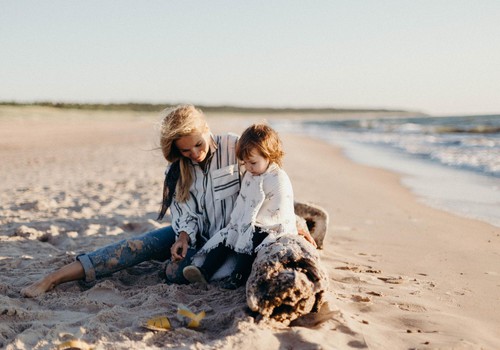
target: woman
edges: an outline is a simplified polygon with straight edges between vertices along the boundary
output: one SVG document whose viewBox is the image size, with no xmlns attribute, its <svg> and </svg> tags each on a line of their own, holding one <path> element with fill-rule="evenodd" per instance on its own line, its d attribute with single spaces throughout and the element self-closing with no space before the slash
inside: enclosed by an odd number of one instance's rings
<svg viewBox="0 0 500 350">
<path fill-rule="evenodd" d="M 182 269 L 190 263 L 190 259 L 203 244 L 213 235 L 228 224 L 240 187 L 240 174 L 235 149 L 238 136 L 229 134 L 216 136 L 211 133 L 203 113 L 191 105 L 181 105 L 167 112 L 162 122 L 160 144 L 164 157 L 170 164 L 166 172 L 163 195 L 163 201 L 159 219 L 163 218 L 168 206 L 171 211 L 172 225 L 146 233 L 141 236 L 122 241 L 99 249 L 93 252 L 77 256 L 75 261 L 49 274 L 21 291 L 25 297 L 35 297 L 64 282 L 79 280 L 90 282 L 102 277 L 151 259 L 165 260 L 169 258 L 178 263 L 167 275 L 169 281 L 177 283 L 187 283 L 182 274 Z"/>
</svg>

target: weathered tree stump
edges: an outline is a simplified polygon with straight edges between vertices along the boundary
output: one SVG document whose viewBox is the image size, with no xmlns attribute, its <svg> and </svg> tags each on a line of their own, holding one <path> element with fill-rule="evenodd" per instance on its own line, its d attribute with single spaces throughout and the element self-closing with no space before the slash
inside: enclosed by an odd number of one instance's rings
<svg viewBox="0 0 500 350">
<path fill-rule="evenodd" d="M 274 319 L 287 324 L 299 317 L 319 310 L 324 301 L 324 294 L 328 286 L 328 280 L 326 272 L 321 266 L 318 251 L 301 236 L 293 235 L 287 235 L 279 238 L 272 244 L 261 249 L 258 253 L 253 265 L 252 271 L 246 285 L 247 303 L 251 310 L 258 312 L 265 317 Z"/>
</svg>

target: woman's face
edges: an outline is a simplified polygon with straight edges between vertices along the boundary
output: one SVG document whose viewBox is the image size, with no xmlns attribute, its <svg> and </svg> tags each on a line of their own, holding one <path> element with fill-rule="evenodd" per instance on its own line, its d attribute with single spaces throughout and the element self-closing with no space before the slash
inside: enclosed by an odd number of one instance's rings
<svg viewBox="0 0 500 350">
<path fill-rule="evenodd" d="M 190 159 L 195 162 L 199 163 L 204 161 L 208 153 L 209 149 L 209 142 L 210 134 L 208 133 L 203 134 L 199 133 L 188 135 L 189 136 L 184 136 L 175 141 L 175 145 L 181 154 L 183 156 Z"/>
</svg>

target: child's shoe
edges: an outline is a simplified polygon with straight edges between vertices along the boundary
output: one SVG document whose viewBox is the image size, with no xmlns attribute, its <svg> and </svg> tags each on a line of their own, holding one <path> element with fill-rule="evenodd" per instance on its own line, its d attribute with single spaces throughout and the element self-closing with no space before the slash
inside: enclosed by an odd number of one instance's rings
<svg viewBox="0 0 500 350">
<path fill-rule="evenodd" d="M 183 274 L 186 279 L 191 283 L 200 283 L 204 285 L 208 284 L 206 279 L 202 271 L 197 267 L 193 265 L 188 265 L 190 266 L 186 266 L 183 270 Z"/>
<path fill-rule="evenodd" d="M 244 285 L 246 281 L 244 279 L 242 274 L 233 272 L 231 275 L 230 279 L 222 285 L 222 289 L 233 290 L 234 290 Z"/>
</svg>

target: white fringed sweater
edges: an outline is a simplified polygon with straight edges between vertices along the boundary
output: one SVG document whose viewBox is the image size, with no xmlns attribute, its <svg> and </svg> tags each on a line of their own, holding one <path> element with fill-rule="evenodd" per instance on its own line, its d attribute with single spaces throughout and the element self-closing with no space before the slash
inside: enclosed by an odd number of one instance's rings
<svg viewBox="0 0 500 350">
<path fill-rule="evenodd" d="M 257 226 L 263 232 L 269 233 L 267 237 L 257 249 L 261 246 L 272 242 L 279 236 L 286 234 L 297 234 L 292 185 L 286 172 L 273 162 L 263 174 L 255 176 L 246 171 L 242 181 L 240 192 L 236 200 L 235 206 L 231 214 L 230 221 L 228 225 L 213 235 L 200 250 L 200 256 L 205 254 L 222 243 L 239 253 L 251 254 L 253 250 L 252 236 Z"/>
</svg>

